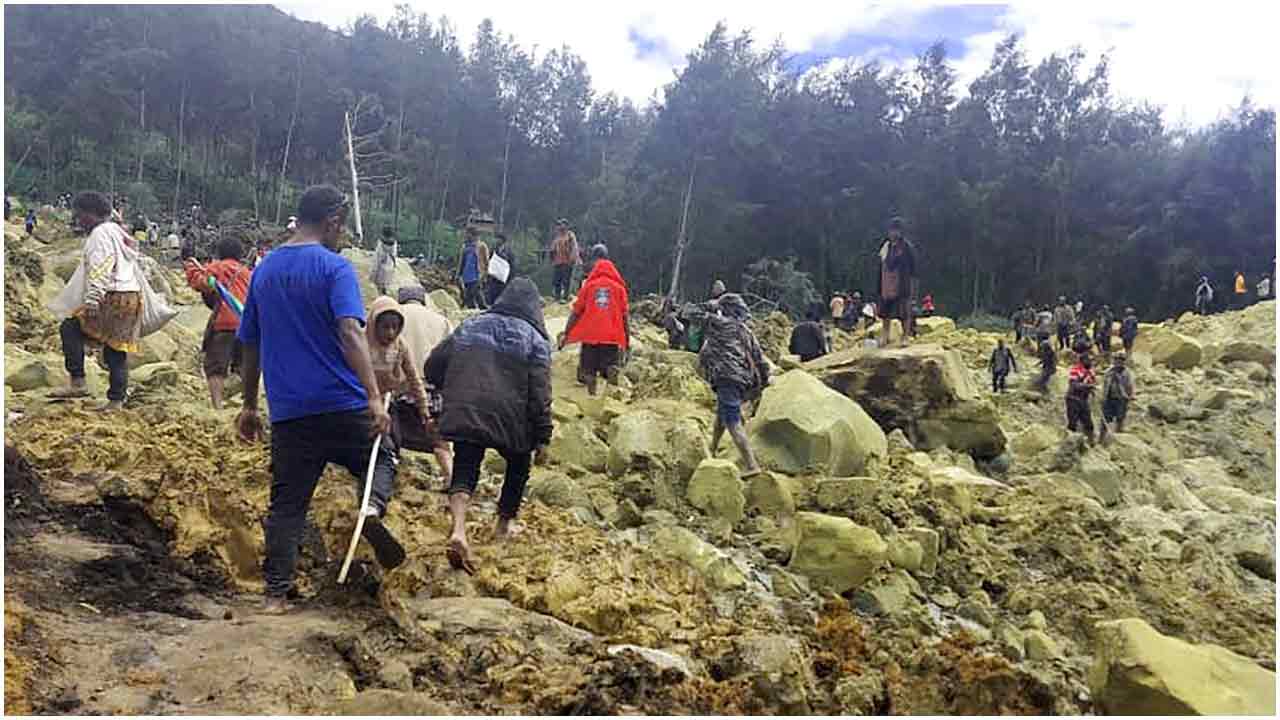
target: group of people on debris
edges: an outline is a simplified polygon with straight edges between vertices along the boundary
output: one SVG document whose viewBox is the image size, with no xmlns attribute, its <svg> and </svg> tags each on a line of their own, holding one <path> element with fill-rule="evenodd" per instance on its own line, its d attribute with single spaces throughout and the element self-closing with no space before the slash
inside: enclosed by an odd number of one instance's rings
<svg viewBox="0 0 1280 720">
<path fill-rule="evenodd" d="M 1193 306 L 1196 313 L 1200 315 L 1208 315 L 1214 307 L 1215 291 L 1207 275 L 1202 275 L 1196 287 Z M 1251 303 L 1247 283 L 1244 273 L 1238 270 L 1234 276 L 1230 308 L 1235 309 L 1242 309 Z M 1264 272 L 1256 284 L 1252 301 L 1257 302 L 1275 299 L 1275 288 L 1270 274 Z"/>
</svg>

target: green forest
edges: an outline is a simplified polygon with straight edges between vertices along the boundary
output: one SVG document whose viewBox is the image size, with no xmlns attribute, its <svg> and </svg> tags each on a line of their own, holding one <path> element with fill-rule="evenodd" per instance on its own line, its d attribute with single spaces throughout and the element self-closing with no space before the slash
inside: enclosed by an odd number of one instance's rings
<svg viewBox="0 0 1280 720">
<path fill-rule="evenodd" d="M 864 63 L 829 74 L 800 73 L 787 49 L 717 25 L 653 102 L 643 108 L 593 87 L 589 68 L 570 46 L 534 51 L 488 21 L 467 29 L 401 5 L 391 18 L 362 17 L 341 31 L 293 18 L 269 6 L 5 6 L 5 161 L 7 194 L 48 202 L 63 192 L 92 188 L 127 194 L 133 207 L 163 218 L 196 201 L 216 213 L 235 208 L 280 224 L 305 185 L 328 181 L 349 189 L 343 114 L 353 113 L 366 225 L 389 223 L 400 229 L 402 254 L 453 252 L 448 224 L 473 208 L 489 213 L 509 233 L 546 243 L 556 217 L 570 218 L 582 243 L 605 242 L 636 293 L 669 289 L 677 239 L 688 242 L 678 288 L 684 297 L 703 295 L 715 277 L 738 287 L 748 266 L 770 258 L 775 272 L 802 271 L 817 292 L 875 288 L 876 248 L 889 216 L 900 215 L 921 252 L 922 292 L 931 292 L 941 313 L 1006 312 L 1027 299 L 1046 303 L 1061 293 L 1136 307 L 1143 317 L 1164 317 L 1190 307 L 1198 275 L 1207 274 L 1222 289 L 1239 269 L 1253 282 L 1275 262 L 1276 113 L 1246 99 L 1210 127 L 1178 128 L 1142 98 L 1116 97 L 1109 85 L 1109 60 L 1069 48 L 1033 63 L 1013 35 L 999 45 L 981 77 L 962 88 L 944 41 L 931 46 L 907 72 Z"/>
</svg>

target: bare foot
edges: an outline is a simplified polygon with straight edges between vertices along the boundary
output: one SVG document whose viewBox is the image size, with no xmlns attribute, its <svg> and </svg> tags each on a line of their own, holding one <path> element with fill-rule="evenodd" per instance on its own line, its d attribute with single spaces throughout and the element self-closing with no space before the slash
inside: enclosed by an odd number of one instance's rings
<svg viewBox="0 0 1280 720">
<path fill-rule="evenodd" d="M 449 538 L 446 554 L 451 566 L 455 569 L 462 570 L 470 575 L 474 575 L 476 571 L 468 542 L 464 536 L 454 535 Z"/>
<path fill-rule="evenodd" d="M 274 596 L 267 596 L 264 601 L 260 613 L 270 615 L 281 615 L 290 612 L 293 608 L 292 604 L 284 597 Z"/>
<path fill-rule="evenodd" d="M 516 523 L 511 519 L 499 517 L 495 526 L 495 539 L 500 542 L 504 541 L 521 534 L 523 530 L 522 526 Z"/>
<path fill-rule="evenodd" d="M 96 408 L 97 411 L 102 412 L 109 412 L 121 410 L 123 407 L 123 402 L 112 400 Z"/>
</svg>

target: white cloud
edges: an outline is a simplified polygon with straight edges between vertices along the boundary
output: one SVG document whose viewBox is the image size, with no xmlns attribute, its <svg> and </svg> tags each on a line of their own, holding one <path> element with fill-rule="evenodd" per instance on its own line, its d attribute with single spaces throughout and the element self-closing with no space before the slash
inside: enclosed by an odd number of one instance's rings
<svg viewBox="0 0 1280 720">
<path fill-rule="evenodd" d="M 1112 50 L 1112 85 L 1118 95 L 1165 105 L 1170 119 L 1200 124 L 1211 121 L 1248 91 L 1259 104 L 1275 106 L 1280 99 L 1280 84 L 1275 76 L 1274 25 L 1264 4 L 1213 3 L 1051 2 L 1015 0 L 992 31 L 950 39 L 963 86 L 987 68 L 994 45 L 1009 32 L 1021 32 L 1031 61 L 1080 45 L 1094 62 L 1103 51 Z M 791 53 L 814 51 L 851 33 L 896 34 L 909 27 L 913 17 L 930 7 L 958 2 L 931 3 L 920 1 L 805 3 L 652 0 L 647 3 L 606 3 L 577 0 L 552 4 L 505 0 L 486 3 L 440 0 L 414 9 L 450 17 L 462 43 L 469 43 L 477 24 L 487 16 L 524 46 L 537 46 L 539 55 L 565 44 L 585 59 L 597 90 L 614 91 L 642 104 L 673 77 L 673 73 L 719 20 L 727 20 L 732 32 L 749 28 L 762 45 L 780 38 Z M 300 17 L 341 27 L 366 11 L 384 20 L 392 14 L 396 0 L 370 0 L 355 6 L 336 0 L 306 0 L 279 6 Z M 631 30 L 661 43 L 667 52 L 639 57 L 628 36 Z M 870 51 L 859 54 L 863 58 L 877 57 Z"/>
</svg>

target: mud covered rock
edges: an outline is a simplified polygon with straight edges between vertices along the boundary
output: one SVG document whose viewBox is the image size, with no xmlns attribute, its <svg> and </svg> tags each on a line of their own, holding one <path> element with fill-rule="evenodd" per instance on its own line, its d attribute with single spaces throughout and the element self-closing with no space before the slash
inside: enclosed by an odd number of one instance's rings
<svg viewBox="0 0 1280 720">
<path fill-rule="evenodd" d="M 1175 370 L 1186 370 L 1201 364 L 1203 350 L 1199 341 L 1163 326 L 1152 325 L 1141 327 L 1133 351 L 1149 355 L 1153 363 L 1166 366 Z"/>
<path fill-rule="evenodd" d="M 1218 361 L 1223 363 L 1238 362 L 1251 362 L 1266 366 L 1274 366 L 1276 361 L 1276 354 L 1274 346 L 1269 346 L 1261 343 L 1248 341 L 1234 341 L 1223 344 L 1218 355 Z"/>
<path fill-rule="evenodd" d="M 983 397 L 957 351 L 934 345 L 917 345 L 906 348 L 872 351 L 853 350 L 830 354 L 809 364 L 828 385 L 854 400 L 884 429 L 902 428 L 918 449 L 928 450 L 943 446 L 982 458 L 992 458 L 1004 452 L 1007 442 L 995 407 Z"/>
<path fill-rule="evenodd" d="M 1088 676 L 1095 703 L 1106 713 L 1128 715 L 1274 715 L 1276 711 L 1276 675 L 1247 658 L 1215 645 L 1198 645 L 1162 635 L 1140 618 L 1098 622 L 1094 650 L 1095 660 Z"/>
<path fill-rule="evenodd" d="M 564 465 L 574 465 L 593 472 L 605 472 L 607 465 L 609 448 L 586 423 L 570 422 L 557 424 L 554 430 L 552 440 L 548 447 L 548 456 L 551 461 Z"/>
<path fill-rule="evenodd" d="M 702 575 L 710 587 L 721 590 L 745 587 L 746 577 L 729 556 L 718 549 L 702 540 L 685 528 L 673 526 L 662 526 L 652 536 L 652 546 L 657 552 L 678 559 Z"/>
<path fill-rule="evenodd" d="M 662 474 L 672 480 L 680 490 L 701 461 L 710 455 L 701 426 L 690 418 L 671 418 L 662 416 L 651 410 L 642 410 L 623 414 L 613 419 L 609 426 L 609 455 L 606 463 L 609 474 L 615 477 L 631 472 Z"/>
<path fill-rule="evenodd" d="M 933 334 L 941 334 L 955 331 L 956 327 L 955 322 L 951 318 L 940 316 L 932 316 L 928 317 L 920 317 L 915 319 L 915 323 L 917 332 L 920 336 L 927 336 Z"/>
<path fill-rule="evenodd" d="M 4 368 L 5 372 L 4 383 L 16 392 L 25 392 L 52 385 L 51 373 L 47 362 L 17 347 L 10 347 L 7 343 L 5 349 Z"/>
<path fill-rule="evenodd" d="M 749 635 L 734 640 L 734 648 L 731 656 L 720 660 L 719 665 L 728 671 L 728 677 L 742 677 L 748 679 L 752 687 L 764 702 L 785 714 L 807 714 L 810 710 L 808 699 L 808 689 L 812 682 L 808 655 L 799 639 L 782 635 Z"/>
<path fill-rule="evenodd" d="M 789 485 L 778 475 L 768 472 L 761 472 L 748 480 L 745 492 L 746 510 L 769 516 L 788 516 L 794 513 L 796 509 L 795 499 Z"/>
<path fill-rule="evenodd" d="M 886 559 L 888 548 L 883 539 L 872 529 L 858 525 L 847 518 L 808 512 L 801 512 L 796 515 L 798 539 L 788 567 L 791 571 L 801 574 L 818 584 L 827 586 L 839 593 L 861 586 Z"/>
<path fill-rule="evenodd" d="M 860 474 L 887 454 L 887 443 L 884 433 L 857 403 L 834 391 L 806 372 L 790 371 L 778 378 L 765 392 L 751 424 L 752 446 L 762 464 L 792 474 L 808 470 L 821 470 L 836 475 Z"/>
<path fill-rule="evenodd" d="M 456 298 L 449 292 L 442 288 L 438 288 L 429 292 L 429 297 L 438 309 L 443 313 L 450 316 L 454 315 L 461 311 L 461 307 Z"/>
<path fill-rule="evenodd" d="M 722 519 L 733 525 L 740 521 L 744 514 L 745 500 L 742 483 L 736 464 L 727 460 L 709 458 L 701 462 L 689 480 L 687 494 L 687 498 L 691 504 L 710 516 Z"/>
<path fill-rule="evenodd" d="M 929 490 L 932 495 L 947 502 L 966 517 L 972 513 L 975 499 L 984 499 L 1008 491 L 1009 487 L 1003 483 L 977 474 L 958 467 L 935 468 L 929 475 Z"/>
<path fill-rule="evenodd" d="M 340 702 L 333 706 L 327 714 L 338 716 L 438 716 L 455 714 L 457 711 L 442 703 L 431 699 L 420 693 L 392 689 L 374 688 L 359 693 L 354 697 Z"/>
</svg>

